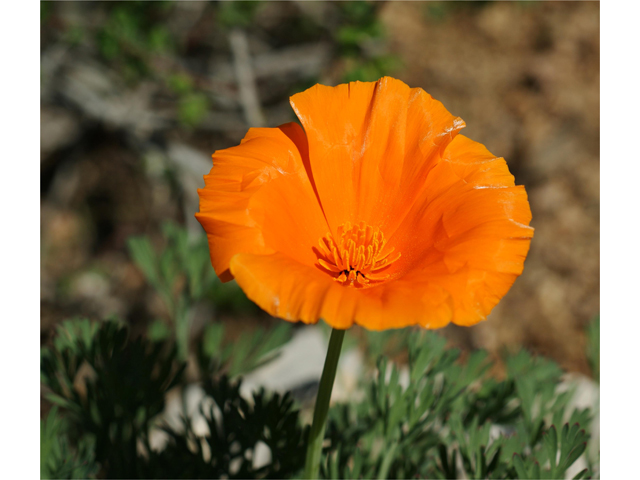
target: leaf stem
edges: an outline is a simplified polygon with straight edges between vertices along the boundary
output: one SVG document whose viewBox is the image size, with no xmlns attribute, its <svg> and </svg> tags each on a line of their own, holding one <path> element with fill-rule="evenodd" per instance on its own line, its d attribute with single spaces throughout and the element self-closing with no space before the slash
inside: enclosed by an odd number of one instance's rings
<svg viewBox="0 0 640 480">
<path fill-rule="evenodd" d="M 320 462 L 328 412 L 330 400 L 345 332 L 345 330 L 340 330 L 333 328 L 331 335 L 326 358 L 320 382 L 316 400 L 312 425 L 309 435 L 305 465 L 304 476 L 305 479 L 318 479 Z"/>
<path fill-rule="evenodd" d="M 378 473 L 378 479 L 387 479 L 389 470 L 393 462 L 395 454 L 396 449 L 398 445 L 398 441 L 392 443 L 391 447 L 387 450 L 386 454 L 385 454 Z"/>
</svg>

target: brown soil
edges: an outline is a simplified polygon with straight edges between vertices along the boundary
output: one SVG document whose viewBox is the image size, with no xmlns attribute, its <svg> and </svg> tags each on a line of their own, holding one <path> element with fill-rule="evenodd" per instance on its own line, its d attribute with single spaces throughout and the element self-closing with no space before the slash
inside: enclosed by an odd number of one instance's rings
<svg viewBox="0 0 640 480">
<path fill-rule="evenodd" d="M 462 4 L 454 11 L 439 16 L 442 5 L 429 2 L 388 2 L 381 14 L 388 31 L 391 50 L 403 58 L 404 68 L 397 75 L 410 85 L 422 87 L 467 123 L 465 135 L 486 145 L 491 152 L 506 159 L 517 183 L 525 185 L 530 199 L 535 234 L 523 274 L 485 322 L 470 329 L 447 327 L 447 334 L 458 343 L 472 347 L 484 347 L 496 353 L 505 346 L 524 346 L 557 359 L 567 369 L 588 372 L 584 354 L 584 327 L 599 311 L 599 4 L 595 2 L 497 2 L 478 8 Z"/>
<path fill-rule="evenodd" d="M 422 87 L 468 124 L 463 133 L 506 159 L 517 183 L 525 185 L 531 202 L 535 235 L 523 274 L 486 322 L 472 328 L 446 327 L 445 332 L 454 343 L 466 348 L 485 347 L 496 355 L 504 348 L 527 348 L 551 356 L 569 370 L 588 372 L 584 351 L 584 327 L 599 311 L 599 4 L 595 2 L 388 2 L 375 5 L 387 39 L 370 47 L 398 56 L 404 66 L 391 73 L 413 87 Z M 42 28 L 41 285 L 43 342 L 48 341 L 53 326 L 63 319 L 80 315 L 98 319 L 114 313 L 129 321 L 141 333 L 150 320 L 167 315 L 127 255 L 126 237 L 147 232 L 158 243 L 160 222 L 169 219 L 190 225 L 195 208 L 190 190 L 157 159 L 171 141 L 189 145 L 207 158 L 213 150 L 237 144 L 246 130 L 234 80 L 223 77 L 231 58 L 224 31 L 216 26 L 216 5 L 179 2 L 168 28 L 179 44 L 178 56 L 151 59 L 158 76 L 132 85 L 118 77 L 114 66 L 103 66 L 92 39 L 70 47 L 68 34 L 77 23 L 88 31 L 107 17 L 105 3 L 53 2 L 54 13 Z M 277 54 L 297 45 L 286 38 L 289 31 L 306 31 L 303 41 L 328 51 L 326 62 L 306 67 L 314 72 L 277 74 L 258 78 L 258 90 L 268 125 L 278 125 L 291 116 L 286 97 L 312 80 L 337 81 L 350 63 L 339 57 L 330 32 L 339 8 L 334 3 L 272 2 L 262 9 L 247 32 L 252 55 Z M 187 129 L 178 124 L 175 114 L 178 100 L 159 79 L 176 72 L 190 72 L 197 88 L 210 92 L 210 114 L 199 128 Z M 98 108 L 81 96 L 83 86 L 112 95 Z M 243 326 L 265 322 L 263 317 L 242 320 Z M 129 109 L 119 116 L 119 102 Z M 226 322 L 238 326 L 239 320 L 227 317 Z"/>
</svg>

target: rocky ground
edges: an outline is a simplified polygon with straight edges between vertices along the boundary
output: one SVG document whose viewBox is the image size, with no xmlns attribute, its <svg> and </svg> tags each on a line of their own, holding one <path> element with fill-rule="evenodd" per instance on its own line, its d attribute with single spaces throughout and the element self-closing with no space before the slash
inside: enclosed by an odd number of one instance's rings
<svg viewBox="0 0 640 480">
<path fill-rule="evenodd" d="M 250 124 L 274 126 L 293 119 L 287 96 L 317 82 L 333 84 L 346 80 L 391 74 L 413 86 L 423 88 L 468 123 L 464 133 L 507 161 L 517 183 L 527 186 L 536 230 L 524 273 L 485 323 L 472 328 L 446 327 L 445 334 L 462 348 L 486 348 L 496 354 L 503 348 L 528 348 L 550 356 L 570 371 L 588 373 L 584 350 L 584 327 L 599 311 L 599 4 L 595 2 L 379 2 L 370 6 L 309 2 L 272 2 L 248 12 L 217 4 L 183 2 L 162 6 L 124 7 L 118 4 L 60 2 L 43 8 L 41 68 L 41 340 L 47 343 L 53 327 L 64 318 L 81 315 L 99 319 L 114 314 L 128 320 L 139 333 L 153 319 L 167 314 L 127 254 L 126 240 L 130 235 L 146 233 L 158 241 L 161 221 L 171 218 L 198 233 L 196 189 L 210 166 L 210 153 L 238 143 Z M 250 313 L 219 316 L 230 328 L 273 321 L 265 316 Z"/>
</svg>

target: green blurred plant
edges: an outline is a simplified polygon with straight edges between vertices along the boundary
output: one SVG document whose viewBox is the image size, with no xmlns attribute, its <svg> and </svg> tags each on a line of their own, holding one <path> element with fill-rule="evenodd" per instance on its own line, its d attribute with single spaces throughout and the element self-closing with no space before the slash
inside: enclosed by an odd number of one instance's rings
<svg viewBox="0 0 640 480">
<path fill-rule="evenodd" d="M 164 394 L 179 382 L 184 366 L 177 363 L 175 347 L 160 343 L 153 343 L 141 338 L 129 341 L 127 328 L 115 322 L 102 322 L 97 328 L 89 327 L 87 319 L 74 322 L 69 322 L 58 328 L 58 341 L 54 341 L 54 348 L 43 348 L 41 355 L 41 381 L 49 389 L 44 398 L 65 410 L 67 420 L 72 428 L 71 435 L 78 440 L 79 449 L 88 442 L 94 443 L 96 460 L 106 468 L 109 478 L 136 477 L 139 466 L 137 444 L 148 434 L 152 419 L 164 409 Z"/>
<path fill-rule="evenodd" d="M 94 462 L 94 444 L 89 441 L 80 442 L 77 449 L 71 446 L 67 433 L 68 425 L 65 419 L 59 415 L 57 407 L 53 407 L 45 419 L 40 421 L 40 478 L 48 479 L 94 478 L 100 467 Z"/>
<path fill-rule="evenodd" d="M 121 70 L 127 80 L 135 82 L 141 77 L 150 74 L 152 70 L 149 64 L 150 56 L 154 54 L 166 54 L 171 52 L 174 46 L 174 41 L 164 24 L 173 2 L 151 2 L 133 1 L 131 2 L 114 2 L 107 7 L 107 19 L 96 32 L 97 41 L 100 52 L 104 59 L 113 64 Z"/>
<path fill-rule="evenodd" d="M 379 18 L 378 7 L 375 2 L 361 1 L 338 2 L 339 23 L 332 35 L 339 51 L 345 62 L 345 69 L 342 80 L 344 82 L 359 81 L 375 81 L 384 76 L 390 74 L 401 66 L 401 61 L 397 56 L 383 53 L 380 48 L 385 37 L 385 33 L 383 25 Z"/>
<path fill-rule="evenodd" d="M 379 39 L 384 36 L 384 28 L 377 15 L 377 8 L 374 2 L 364 1 L 349 1 L 341 2 L 338 6 L 341 20 L 341 24 L 335 33 L 334 37 L 344 52 L 355 54 L 359 53 L 363 42 Z"/>
<path fill-rule="evenodd" d="M 45 398 L 63 410 L 62 418 L 55 407 L 41 425 L 42 478 L 89 478 L 97 473 L 108 478 L 194 478 L 226 476 L 230 478 L 278 478 L 295 475 L 304 457 L 305 433 L 289 395 L 270 395 L 262 391 L 254 394 L 250 403 L 240 395 L 241 380 L 231 381 L 225 371 L 233 375 L 250 370 L 273 358 L 273 350 L 288 340 L 289 328 L 278 328 L 266 333 L 262 331 L 242 336 L 235 344 L 236 353 L 220 346 L 223 331 L 217 328 L 217 337 L 210 333 L 201 349 L 203 353 L 202 388 L 217 406 L 217 414 L 210 406 L 205 413 L 210 433 L 202 438 L 196 438 L 189 419 L 185 418 L 182 430 L 164 427 L 170 441 L 161 454 L 151 450 L 149 435 L 165 405 L 165 395 L 173 387 L 182 385 L 184 364 L 177 360 L 176 350 L 170 342 L 128 338 L 127 326 L 111 321 L 92 323 L 86 319 L 68 320 L 59 326 L 51 348 L 43 348 L 41 356 L 41 379 L 47 390 Z M 253 469 L 251 460 L 260 441 L 270 449 L 271 462 Z M 196 446 L 203 442 L 209 443 L 208 458 Z M 238 471 L 236 465 L 236 459 L 242 460 Z"/>
<path fill-rule="evenodd" d="M 509 375 L 504 381 L 498 381 L 485 375 L 490 366 L 486 353 L 479 351 L 472 353 L 465 363 L 461 363 L 458 350 L 445 348 L 445 340 L 433 332 L 414 332 L 408 337 L 409 357 L 408 368 L 402 371 L 382 357 L 378 361 L 377 374 L 374 380 L 365 384 L 367 395 L 364 400 L 358 403 L 340 405 L 331 409 L 322 475 L 326 478 L 533 478 L 529 475 L 539 474 L 539 478 L 564 478 L 565 472 L 585 450 L 591 416 L 588 410 L 567 410 L 572 391 L 557 394 L 561 371 L 550 361 L 532 357 L 523 352 L 507 359 Z M 589 472 L 584 470 L 575 478 L 583 478 Z M 557 429 L 562 431 L 558 442 L 557 437 Z"/>
<path fill-rule="evenodd" d="M 186 230 L 174 223 L 166 222 L 163 227 L 164 246 L 157 252 L 146 235 L 128 238 L 128 247 L 132 258 L 149 283 L 162 299 L 170 315 L 180 358 L 186 359 L 190 351 L 191 307 L 201 301 L 206 301 L 217 309 L 223 311 L 257 313 L 258 309 L 246 296 L 235 282 L 221 283 L 210 264 L 207 236 L 201 235 L 190 238 Z M 223 347 L 224 327 L 220 324 L 210 324 L 205 329 L 203 341 L 198 348 L 202 357 L 217 362 L 219 369 L 234 375 L 251 370 L 261 364 L 263 355 L 282 345 L 291 337 L 291 324 L 281 323 L 278 327 L 267 332 L 260 328 L 254 333 L 240 336 L 233 348 L 228 344 Z M 167 339 L 172 333 L 165 320 L 158 319 L 149 326 L 148 337 L 155 341 Z"/>
<path fill-rule="evenodd" d="M 244 27 L 248 27 L 253 21 L 253 19 L 260 8 L 262 8 L 262 2 L 248 0 L 246 1 L 226 1 L 217 3 L 217 18 L 218 22 L 223 28 Z"/>
<path fill-rule="evenodd" d="M 178 118 L 182 126 L 189 128 L 197 127 L 205 117 L 210 108 L 210 102 L 206 94 L 196 90 L 192 78 L 185 74 L 177 74 L 169 77 L 168 84 L 171 89 L 178 97 Z"/>
<path fill-rule="evenodd" d="M 379 356 L 383 355 L 389 357 L 393 357 L 406 351 L 410 336 L 414 333 L 413 329 L 407 328 L 402 329 L 391 329 L 380 331 L 375 331 L 363 330 L 365 334 L 364 348 L 365 358 L 371 361 L 373 365 Z"/>
<path fill-rule="evenodd" d="M 54 2 L 50 1 L 40 1 L 40 17 L 41 25 L 47 21 L 50 17 L 52 11 L 53 5 Z"/>
<path fill-rule="evenodd" d="M 241 380 L 231 382 L 226 375 L 218 379 L 208 380 L 203 383 L 203 388 L 215 406 L 200 407 L 207 423 L 207 434 L 199 436 L 194 432 L 189 420 L 185 418 L 181 430 L 165 428 L 165 432 L 169 435 L 169 441 L 163 452 L 154 452 L 148 447 L 150 454 L 146 474 L 147 478 L 296 478 L 303 465 L 304 452 L 308 428 L 302 428 L 299 419 L 299 411 L 293 408 L 293 401 L 288 393 L 283 396 L 276 394 L 268 395 L 262 390 L 252 395 L 251 401 L 245 400 L 240 394 Z M 265 445 L 269 451 L 268 459 L 264 465 L 255 465 L 259 443 Z"/>
<path fill-rule="evenodd" d="M 98 330 L 100 325 L 85 318 L 78 318 L 64 321 L 56 327 L 56 336 L 53 340 L 53 344 L 56 350 L 60 352 L 68 350 L 78 355 L 82 349 L 89 349 Z"/>
<path fill-rule="evenodd" d="M 243 334 L 233 342 L 228 342 L 223 345 L 225 328 L 223 324 L 219 323 L 212 324 L 207 327 L 198 349 L 198 358 L 201 371 L 217 375 L 224 374 L 235 377 L 241 374 L 245 374 L 263 365 L 276 358 L 279 349 L 291 339 L 291 325 L 283 322 L 271 329 L 267 330 L 260 328 L 250 333 Z"/>
<path fill-rule="evenodd" d="M 198 126 L 205 117 L 208 111 L 210 105 L 208 97 L 203 93 L 199 92 L 192 92 L 180 97 L 178 105 L 178 117 L 183 126 L 190 128 Z"/>
<path fill-rule="evenodd" d="M 125 326 L 112 322 L 92 323 L 82 319 L 61 324 L 51 347 L 43 349 L 41 369 L 48 399 L 62 408 L 63 421 L 55 410 L 43 424 L 43 456 L 49 476 L 93 475 L 100 466 L 99 476 L 141 478 L 296 478 L 301 472 L 307 432 L 289 395 L 270 395 L 261 390 L 247 400 L 240 393 L 241 380 L 229 378 L 271 359 L 275 350 L 289 338 L 285 328 L 242 335 L 231 347 L 224 345 L 222 326 L 211 326 L 198 346 L 203 391 L 214 404 L 202 402 L 200 410 L 207 422 L 207 433 L 197 436 L 188 417 L 180 427 L 163 426 L 169 441 L 161 451 L 152 450 L 148 433 L 164 407 L 164 396 L 171 387 L 181 385 L 183 364 L 177 361 L 176 351 L 168 341 L 129 340 Z M 499 381 L 486 374 L 492 365 L 486 353 L 478 350 L 462 361 L 458 350 L 447 348 L 445 340 L 435 333 L 407 330 L 400 336 L 408 342 L 408 365 L 402 369 L 380 355 L 374 378 L 362 378 L 364 399 L 334 406 L 330 411 L 321 474 L 325 478 L 562 478 L 579 457 L 587 454 L 586 445 L 590 435 L 591 411 L 568 408 L 573 391 L 559 388 L 562 372 L 553 362 L 521 352 L 506 358 L 507 377 Z M 263 442 L 270 452 L 264 465 L 253 464 L 258 447 Z M 574 478 L 584 478 L 592 473 L 586 468 Z M 370 353 L 375 354 L 376 345 L 370 344 Z"/>
<path fill-rule="evenodd" d="M 401 66 L 401 62 L 399 58 L 393 55 L 380 55 L 369 59 L 356 57 L 346 59 L 347 68 L 343 76 L 343 82 L 362 81 L 369 82 L 378 80 L 396 70 Z"/>
<path fill-rule="evenodd" d="M 173 326 L 180 358 L 186 359 L 189 351 L 189 342 L 191 326 L 190 307 L 201 300 L 209 300 L 215 305 L 221 306 L 238 305 L 242 308 L 252 309 L 252 305 L 235 283 L 224 285 L 219 282 L 210 264 L 208 243 L 205 235 L 200 235 L 190 238 L 185 229 L 173 223 L 165 222 L 162 227 L 165 246 L 157 252 L 147 236 L 130 237 L 127 243 L 131 257 L 144 275 L 147 281 L 161 297 L 169 313 Z M 153 339 L 161 339 L 168 333 L 168 329 L 161 327 L 162 321 L 151 325 Z"/>
</svg>

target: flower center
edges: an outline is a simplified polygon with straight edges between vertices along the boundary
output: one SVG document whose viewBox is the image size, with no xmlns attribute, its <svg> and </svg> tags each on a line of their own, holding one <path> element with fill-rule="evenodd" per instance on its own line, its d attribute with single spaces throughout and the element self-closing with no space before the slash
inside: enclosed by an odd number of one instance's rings
<svg viewBox="0 0 640 480">
<path fill-rule="evenodd" d="M 329 272 L 337 282 L 348 285 L 363 286 L 375 282 L 385 281 L 390 275 L 383 272 L 386 268 L 399 259 L 401 255 L 399 252 L 393 253 L 394 248 L 386 249 L 386 241 L 382 232 L 377 228 L 372 227 L 363 222 L 358 225 L 352 225 L 348 222 L 338 227 L 336 238 L 330 232 L 320 239 L 319 243 L 318 262 L 321 267 Z"/>
</svg>

